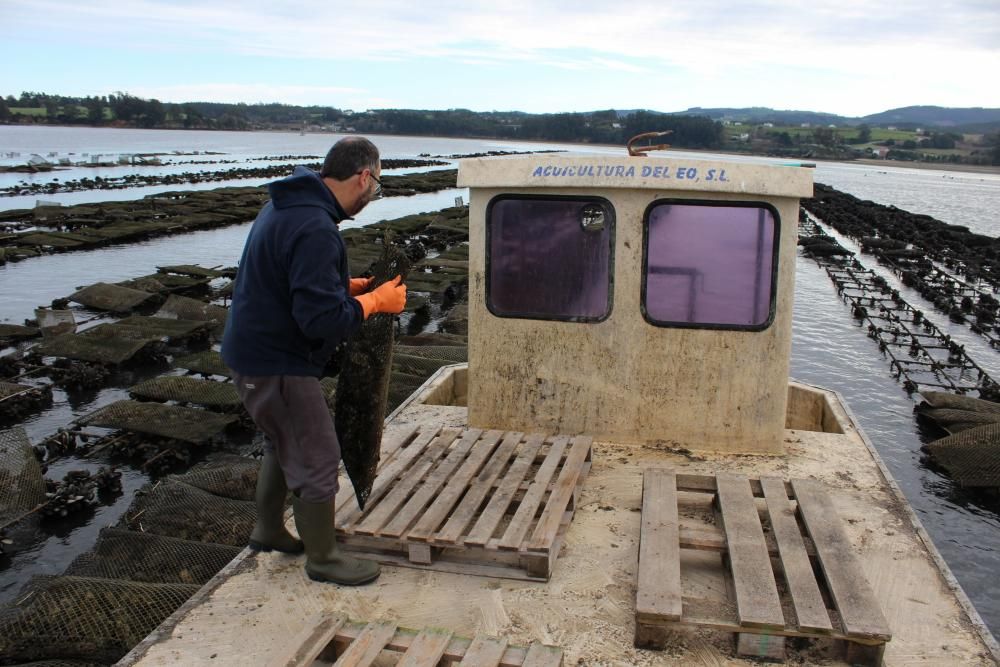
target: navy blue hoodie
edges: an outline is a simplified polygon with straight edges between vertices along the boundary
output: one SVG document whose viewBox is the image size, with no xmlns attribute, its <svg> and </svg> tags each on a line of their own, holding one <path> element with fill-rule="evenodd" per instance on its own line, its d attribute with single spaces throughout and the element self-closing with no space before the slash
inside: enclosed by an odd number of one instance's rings
<svg viewBox="0 0 1000 667">
<path fill-rule="evenodd" d="M 357 331 L 364 317 L 360 303 L 348 295 L 349 279 L 346 249 L 336 224 L 348 217 L 318 174 L 300 165 L 289 177 L 268 185 L 271 201 L 264 206 L 250 230 L 240 263 L 222 345 L 222 357 L 227 366 L 239 374 L 250 376 L 291 375 L 319 377 L 334 347 Z"/>
</svg>

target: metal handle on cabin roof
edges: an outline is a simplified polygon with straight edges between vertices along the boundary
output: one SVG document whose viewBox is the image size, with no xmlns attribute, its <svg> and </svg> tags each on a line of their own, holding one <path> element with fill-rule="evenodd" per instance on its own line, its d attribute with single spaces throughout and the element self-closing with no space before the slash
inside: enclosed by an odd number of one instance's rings
<svg viewBox="0 0 1000 667">
<path fill-rule="evenodd" d="M 640 140 L 650 138 L 666 136 L 672 133 L 672 129 L 667 131 L 651 132 L 638 134 L 630 139 L 626 145 L 628 152 L 630 156 L 645 156 L 645 153 L 656 150 L 664 150 L 670 147 L 670 144 L 660 144 L 638 147 L 634 147 L 634 143 Z"/>
</svg>

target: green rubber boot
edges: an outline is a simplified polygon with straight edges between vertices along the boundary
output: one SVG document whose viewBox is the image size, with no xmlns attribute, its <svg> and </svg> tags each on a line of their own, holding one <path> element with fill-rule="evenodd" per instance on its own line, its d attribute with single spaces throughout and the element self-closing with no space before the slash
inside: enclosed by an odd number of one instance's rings
<svg viewBox="0 0 1000 667">
<path fill-rule="evenodd" d="M 274 454 L 265 452 L 258 475 L 255 496 L 257 511 L 256 523 L 248 542 L 249 548 L 255 551 L 275 551 L 291 554 L 298 554 L 304 551 L 303 542 L 293 537 L 284 526 L 284 507 L 287 490 L 284 474 Z"/>
<path fill-rule="evenodd" d="M 293 495 L 292 503 L 296 527 L 304 542 L 307 557 L 305 568 L 307 574 L 311 580 L 352 586 L 370 583 L 379 577 L 381 569 L 378 563 L 353 557 L 338 549 L 335 536 L 334 520 L 335 512 L 334 501 L 319 503 L 306 502 Z"/>
</svg>

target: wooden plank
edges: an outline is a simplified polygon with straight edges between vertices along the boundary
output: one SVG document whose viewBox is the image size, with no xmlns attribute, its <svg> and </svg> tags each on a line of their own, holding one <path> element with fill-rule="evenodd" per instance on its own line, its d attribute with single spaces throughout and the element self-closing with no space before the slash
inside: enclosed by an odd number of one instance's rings
<svg viewBox="0 0 1000 667">
<path fill-rule="evenodd" d="M 552 477 L 557 469 L 569 440 L 566 435 L 554 438 L 546 457 L 536 474 L 504 534 L 498 542 L 498 548 L 508 550 L 519 550 L 534 518 Z"/>
<path fill-rule="evenodd" d="M 507 646 L 507 638 L 495 639 L 482 638 L 482 642 L 487 645 L 487 658 L 494 653 L 493 643 L 504 647 L 499 662 L 499 667 L 521 667 L 527 652 L 526 648 L 515 646 Z M 453 636 L 442 657 L 447 664 L 457 663 L 467 656 L 477 642 Z M 403 653 L 408 650 L 418 634 L 418 632 L 400 627 L 385 646 L 383 650 L 398 653 Z M 338 633 L 334 644 L 340 652 L 346 651 L 348 647 L 366 628 L 366 624 L 347 622 Z M 489 661 L 482 663 L 484 667 L 490 667 Z M 479 663 L 472 662 L 472 666 L 479 667 Z"/>
<path fill-rule="evenodd" d="M 800 512 L 808 534 L 813 540 L 819 561 L 835 606 L 848 635 L 854 637 L 875 638 L 886 641 L 892 637 L 888 624 L 852 550 L 831 501 L 821 485 L 813 480 L 791 480 L 798 500 Z"/>
<path fill-rule="evenodd" d="M 543 434 L 532 434 L 523 445 L 520 453 L 493 494 L 488 504 L 471 530 L 464 540 L 465 544 L 482 546 L 487 544 L 491 539 L 496 528 L 502 519 L 520 487 L 522 482 L 529 471 L 545 438 Z"/>
<path fill-rule="evenodd" d="M 826 633 L 832 632 L 833 628 L 814 573 L 791 502 L 786 494 L 784 480 L 772 477 L 762 477 L 760 481 L 766 502 L 773 535 L 776 540 L 785 578 L 800 629 Z"/>
<path fill-rule="evenodd" d="M 306 626 L 288 645 L 285 650 L 269 663 L 272 667 L 303 667 L 311 665 L 319 655 L 334 638 L 344 623 L 344 619 L 328 615 L 322 614 L 309 621 Z"/>
<path fill-rule="evenodd" d="M 395 623 L 385 621 L 369 623 L 365 628 L 350 645 L 337 659 L 335 663 L 335 667 L 369 667 L 390 641 L 395 633 L 397 627 Z"/>
<path fill-rule="evenodd" d="M 355 533 L 363 535 L 376 535 L 384 524 L 393 518 L 415 488 L 422 482 L 424 478 L 459 435 L 460 431 L 456 429 L 444 429 L 425 450 L 422 456 L 413 463 L 393 485 L 391 490 L 376 503 L 371 504 L 364 517 L 354 528 Z"/>
<path fill-rule="evenodd" d="M 396 667 L 436 667 L 443 656 L 450 642 L 452 635 L 449 631 L 438 629 L 425 629 L 419 633 L 401 659 L 396 663 Z"/>
<path fill-rule="evenodd" d="M 558 667 L 562 665 L 563 661 L 563 650 L 557 647 L 545 645 L 536 642 L 531 644 L 522 664 L 522 667 Z"/>
<path fill-rule="evenodd" d="M 716 476 L 718 488 L 718 498 L 729 550 L 729 559 L 736 596 L 737 607 L 740 623 L 745 627 L 759 627 L 777 629 L 785 627 L 782 609 L 762 528 L 749 482 L 745 476 L 729 474 L 720 474 Z"/>
<path fill-rule="evenodd" d="M 717 489 L 716 480 L 715 476 L 694 474 L 677 473 L 677 485 L 678 491 L 682 491 L 708 493 L 714 493 Z M 755 497 L 763 497 L 763 492 L 759 480 L 753 479 L 748 480 Z M 794 492 L 789 482 L 783 482 L 786 487 L 786 492 L 789 497 L 794 499 Z"/>
<path fill-rule="evenodd" d="M 391 461 L 387 462 L 384 468 L 378 472 L 366 504 L 371 508 L 384 495 L 397 476 L 415 459 L 420 455 L 430 442 L 436 438 L 441 429 L 437 427 L 422 431 L 410 445 L 398 451 Z M 355 502 L 352 509 L 346 512 L 338 511 L 335 523 L 337 528 L 345 528 L 354 522 L 362 513 Z M 340 495 L 346 492 L 354 496 L 353 489 L 346 485 L 339 495 L 336 502 L 340 503 Z"/>
<path fill-rule="evenodd" d="M 379 531 L 380 535 L 391 537 L 400 537 L 421 512 L 437 495 L 440 489 L 451 477 L 453 472 L 464 460 L 473 445 L 479 438 L 482 433 L 481 429 L 470 429 L 462 434 L 461 439 L 448 455 L 427 477 L 421 486 L 398 512 L 388 524 Z"/>
<path fill-rule="evenodd" d="M 738 634 L 751 634 L 747 628 L 740 624 L 734 613 L 731 618 L 724 618 L 700 615 L 696 613 L 690 614 L 686 612 L 681 620 L 676 622 L 666 622 L 661 624 L 651 623 L 640 623 L 643 627 L 651 629 L 657 628 L 668 629 L 683 627 L 704 630 L 715 630 Z M 856 638 L 852 639 L 842 632 L 835 629 L 833 633 L 821 636 L 822 639 L 835 640 L 869 646 L 885 645 L 884 640 Z M 795 627 L 787 626 L 782 629 L 767 629 L 768 634 L 788 637 L 807 638 L 817 639 L 817 633 L 801 631 Z"/>
<path fill-rule="evenodd" d="M 676 473 L 676 482 L 677 490 L 682 491 L 704 492 L 715 493 L 717 488 L 715 475 L 705 475 L 681 473 Z"/>
<path fill-rule="evenodd" d="M 723 530 L 715 526 L 705 525 L 694 528 L 681 525 L 679 532 L 680 549 L 712 551 L 724 553 L 729 550 Z M 815 550 L 812 545 L 812 540 L 802 535 L 807 555 L 811 557 L 815 555 Z M 769 555 L 773 557 L 779 557 L 779 551 L 776 542 L 773 546 L 769 541 L 768 546 Z"/>
<path fill-rule="evenodd" d="M 426 543 L 407 543 L 407 557 L 410 563 L 424 565 L 428 565 L 432 564 L 432 555 L 431 546 Z"/>
<path fill-rule="evenodd" d="M 471 453 L 459 470 L 413 528 L 406 535 L 407 541 L 428 541 L 464 493 L 467 484 L 479 471 L 496 447 L 504 432 L 496 430 L 489 430 L 473 446 Z"/>
<path fill-rule="evenodd" d="M 558 479 L 527 546 L 528 550 L 541 551 L 547 550 L 555 539 L 564 513 L 574 493 L 578 481 L 583 471 L 583 465 L 591 450 L 592 440 L 591 436 L 576 436 Z"/>
<path fill-rule="evenodd" d="M 744 633 L 738 633 L 737 642 L 737 655 L 751 657 L 771 661 L 783 661 L 785 654 L 785 637 L 779 635 Z"/>
<path fill-rule="evenodd" d="M 381 447 L 382 464 L 387 463 L 391 457 L 395 455 L 398 450 L 402 448 L 410 442 L 417 436 L 419 429 L 419 425 L 413 425 L 403 429 L 391 438 L 384 438 Z"/>
<path fill-rule="evenodd" d="M 489 461 L 468 489 L 458 506 L 454 509 L 446 523 L 433 537 L 432 543 L 454 544 L 461 537 L 478 510 L 481 503 L 492 488 L 495 481 L 506 466 L 509 459 L 525 435 L 520 432 L 508 432 L 494 452 Z"/>
<path fill-rule="evenodd" d="M 458 667 L 498 667 L 504 655 L 508 642 L 507 638 L 493 639 L 480 636 L 476 636 L 468 648 Z"/>
<path fill-rule="evenodd" d="M 710 525 L 699 526 L 694 528 L 680 525 L 678 535 L 681 549 L 712 551 L 723 553 L 728 551 L 725 535 L 721 528 Z"/>
<path fill-rule="evenodd" d="M 677 502 L 676 478 L 673 470 L 658 468 L 644 469 L 636 605 L 637 618 L 670 621 L 680 620 L 682 612 L 682 598 L 680 572 L 679 524 Z"/>
</svg>

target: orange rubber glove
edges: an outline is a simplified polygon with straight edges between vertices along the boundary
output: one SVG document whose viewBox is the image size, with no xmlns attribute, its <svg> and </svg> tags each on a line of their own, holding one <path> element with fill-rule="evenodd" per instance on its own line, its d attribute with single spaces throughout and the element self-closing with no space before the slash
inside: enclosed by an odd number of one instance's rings
<svg viewBox="0 0 1000 667">
<path fill-rule="evenodd" d="M 357 296 L 366 292 L 370 287 L 374 280 L 374 277 L 370 277 L 366 278 L 349 278 L 349 296 Z"/>
<path fill-rule="evenodd" d="M 407 286 L 403 284 L 401 276 L 397 275 L 394 279 L 382 284 L 373 291 L 356 296 L 362 307 L 365 319 L 375 313 L 389 313 L 394 314 L 402 312 L 406 302 Z"/>
</svg>

